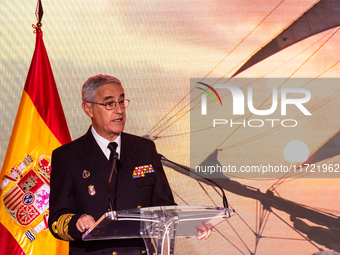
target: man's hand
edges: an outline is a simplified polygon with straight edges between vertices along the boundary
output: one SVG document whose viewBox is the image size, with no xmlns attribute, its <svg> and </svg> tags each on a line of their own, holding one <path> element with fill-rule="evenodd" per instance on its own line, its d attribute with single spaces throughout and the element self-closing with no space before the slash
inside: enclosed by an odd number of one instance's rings
<svg viewBox="0 0 340 255">
<path fill-rule="evenodd" d="M 203 222 L 203 226 L 197 227 L 196 226 L 197 231 L 200 235 L 196 238 L 198 238 L 198 240 L 204 239 L 202 238 L 208 239 L 208 238 L 211 234 L 213 230 L 215 233 L 216 229 L 210 224 L 205 222 Z"/>
<path fill-rule="evenodd" d="M 79 232 L 83 233 L 84 232 L 88 229 L 92 227 L 95 223 L 95 221 L 93 217 L 89 215 L 82 215 L 78 220 L 76 224 L 76 226 Z"/>
</svg>

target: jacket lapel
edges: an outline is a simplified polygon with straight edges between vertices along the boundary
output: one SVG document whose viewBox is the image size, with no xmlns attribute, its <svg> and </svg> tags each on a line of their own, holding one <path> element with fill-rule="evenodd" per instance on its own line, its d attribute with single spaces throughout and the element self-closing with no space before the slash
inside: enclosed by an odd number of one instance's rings
<svg viewBox="0 0 340 255">
<path fill-rule="evenodd" d="M 84 140 L 84 142 L 82 148 L 80 148 L 81 152 L 80 151 L 79 156 L 83 162 L 87 165 L 89 169 L 87 169 L 91 174 L 93 173 L 105 184 L 107 184 L 109 178 L 111 167 L 110 162 L 109 162 L 97 143 L 93 136 L 91 132 L 91 127 L 85 135 Z"/>
<path fill-rule="evenodd" d="M 118 198 L 131 180 L 132 180 L 132 176 L 137 159 L 137 156 L 135 152 L 134 154 L 134 144 L 130 143 L 127 136 L 126 137 L 124 133 L 121 133 L 121 155 L 120 159 L 121 163 L 121 169 L 119 170 L 118 181 L 117 195 L 116 197 Z"/>
</svg>

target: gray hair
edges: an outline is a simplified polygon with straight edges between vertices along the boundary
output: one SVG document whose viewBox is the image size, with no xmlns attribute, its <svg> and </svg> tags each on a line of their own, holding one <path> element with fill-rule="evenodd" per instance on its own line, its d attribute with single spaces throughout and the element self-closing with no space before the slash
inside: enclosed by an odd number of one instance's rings
<svg viewBox="0 0 340 255">
<path fill-rule="evenodd" d="M 112 83 L 116 84 L 121 85 L 121 84 L 120 80 L 112 76 L 108 75 L 97 74 L 97 75 L 88 78 L 86 82 L 83 84 L 81 92 L 82 96 L 82 101 L 85 102 L 93 102 L 95 99 L 97 89 L 107 84 Z"/>
</svg>

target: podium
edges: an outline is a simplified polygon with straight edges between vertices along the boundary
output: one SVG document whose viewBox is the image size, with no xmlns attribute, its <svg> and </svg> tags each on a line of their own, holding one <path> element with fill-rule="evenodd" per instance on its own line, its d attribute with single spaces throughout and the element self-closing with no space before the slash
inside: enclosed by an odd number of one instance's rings
<svg viewBox="0 0 340 255">
<path fill-rule="evenodd" d="M 235 211 L 233 209 L 217 207 L 187 206 L 158 206 L 156 207 L 150 207 L 117 211 L 107 212 L 96 222 L 94 226 L 85 232 L 82 237 L 83 241 L 99 240 L 116 239 L 143 238 L 148 255 L 162 255 L 167 242 L 167 253 L 173 255 L 174 251 L 175 237 L 193 237 L 199 235 L 196 228 L 203 225 L 203 222 L 209 224 L 212 228 L 233 215 Z"/>
</svg>

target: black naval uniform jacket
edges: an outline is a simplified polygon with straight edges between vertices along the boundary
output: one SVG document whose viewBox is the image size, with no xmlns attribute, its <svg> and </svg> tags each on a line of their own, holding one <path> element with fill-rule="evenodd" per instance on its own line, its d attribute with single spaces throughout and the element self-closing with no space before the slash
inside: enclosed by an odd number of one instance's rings
<svg viewBox="0 0 340 255">
<path fill-rule="evenodd" d="M 118 254 L 141 254 L 145 247 L 142 239 L 134 239 L 95 241 L 81 241 L 82 234 L 76 229 L 76 222 L 84 214 L 93 216 L 96 222 L 108 209 L 108 196 L 107 185 L 111 169 L 111 165 L 100 148 L 89 129 L 85 135 L 73 141 L 54 150 L 52 154 L 52 166 L 50 186 L 51 190 L 49 209 L 49 227 L 52 234 L 57 238 L 69 241 L 69 254 L 96 254 L 112 254 L 115 250 Z M 154 144 L 151 140 L 121 132 L 121 146 L 118 182 L 116 197 L 116 206 L 115 210 L 119 210 L 153 206 L 175 205 L 172 193 L 160 161 L 155 155 L 157 151 Z M 135 167 L 152 165 L 154 172 L 146 174 L 145 177 L 136 178 L 132 177 Z M 115 179 L 113 179 L 111 191 L 115 190 Z"/>
</svg>

